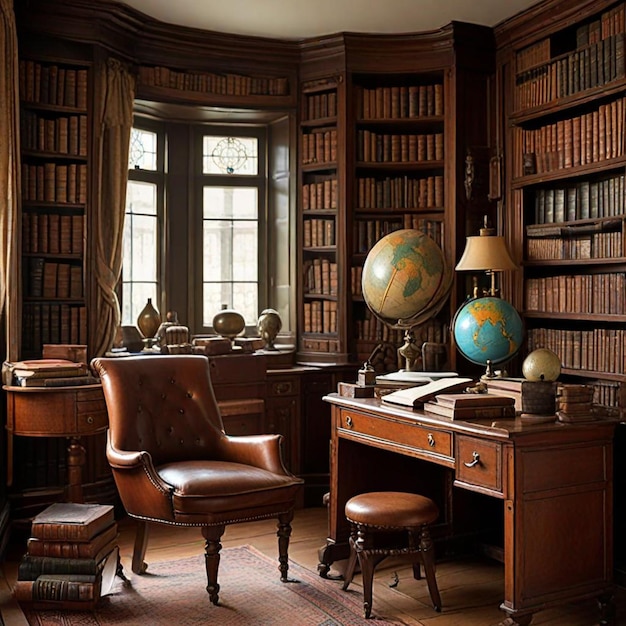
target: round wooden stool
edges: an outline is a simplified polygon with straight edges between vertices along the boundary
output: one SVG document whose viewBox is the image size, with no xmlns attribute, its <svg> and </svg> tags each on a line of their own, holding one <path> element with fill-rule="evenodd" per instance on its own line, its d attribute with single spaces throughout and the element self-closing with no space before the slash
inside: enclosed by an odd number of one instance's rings
<svg viewBox="0 0 626 626">
<path fill-rule="evenodd" d="M 344 580 L 343 591 L 347 589 L 353 578 L 357 560 L 361 569 L 363 582 L 365 619 L 370 618 L 372 606 L 372 586 L 375 567 L 388 556 L 408 555 L 413 563 L 414 578 L 420 579 L 420 562 L 423 566 L 431 599 L 436 612 L 441 610 L 441 601 L 435 576 L 434 546 L 429 532 L 429 525 L 437 519 L 439 514 L 437 506 L 431 499 L 417 494 L 402 492 L 372 492 L 358 495 L 352 498 L 346 503 L 345 510 L 346 517 L 352 526 L 350 541 L 351 551 Z M 376 540 L 384 533 L 389 534 L 400 541 L 378 546 Z"/>
</svg>

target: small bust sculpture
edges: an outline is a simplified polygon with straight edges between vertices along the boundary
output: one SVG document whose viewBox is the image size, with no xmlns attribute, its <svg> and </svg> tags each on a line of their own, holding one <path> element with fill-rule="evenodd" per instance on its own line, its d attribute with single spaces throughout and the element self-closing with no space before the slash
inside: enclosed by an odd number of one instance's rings
<svg viewBox="0 0 626 626">
<path fill-rule="evenodd" d="M 275 339 L 282 327 L 282 321 L 279 314 L 276 310 L 270 308 L 262 311 L 257 322 L 257 329 L 261 337 L 265 342 L 264 350 L 268 350 L 272 351 L 277 350 L 274 344 Z"/>
</svg>

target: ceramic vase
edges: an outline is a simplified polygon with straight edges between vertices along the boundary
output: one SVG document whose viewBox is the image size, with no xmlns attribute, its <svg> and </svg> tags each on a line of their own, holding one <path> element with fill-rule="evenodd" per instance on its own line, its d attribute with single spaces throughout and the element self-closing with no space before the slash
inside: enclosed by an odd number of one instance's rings
<svg viewBox="0 0 626 626">
<path fill-rule="evenodd" d="M 140 313 L 137 320 L 137 325 L 144 337 L 149 338 L 154 338 L 161 323 L 161 319 L 159 314 L 152 304 L 151 298 L 148 298 L 146 304 Z"/>
<path fill-rule="evenodd" d="M 232 340 L 245 329 L 245 320 L 243 316 L 235 310 L 227 308 L 227 305 L 222 305 L 222 310 L 213 317 L 213 327 L 216 333 Z"/>
</svg>

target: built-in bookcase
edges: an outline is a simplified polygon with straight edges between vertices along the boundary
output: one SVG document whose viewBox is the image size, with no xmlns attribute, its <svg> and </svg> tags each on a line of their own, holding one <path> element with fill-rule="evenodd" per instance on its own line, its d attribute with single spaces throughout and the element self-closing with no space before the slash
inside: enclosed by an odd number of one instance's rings
<svg viewBox="0 0 626 626">
<path fill-rule="evenodd" d="M 626 27 L 624 3 L 603 4 L 574 22 L 569 22 L 536 41 L 527 42 L 514 53 L 515 78 L 511 91 L 511 142 L 514 238 L 523 242 L 523 287 L 519 295 L 527 326 L 528 351 L 544 346 L 559 354 L 566 379 L 594 384 L 596 404 L 606 407 L 626 407 L 624 387 L 626 366 L 626 290 L 626 265 L 624 231 L 626 215 L 624 173 L 625 164 L 624 121 L 626 113 L 624 40 Z"/>
<path fill-rule="evenodd" d="M 23 321 L 21 350 L 22 358 L 41 356 L 42 345 L 46 343 L 87 343 L 87 313 L 84 285 L 85 260 L 84 241 L 86 210 L 88 201 L 89 133 L 88 98 L 90 65 L 57 60 L 21 58 L 19 67 L 21 112 L 22 249 L 23 267 Z"/>
</svg>

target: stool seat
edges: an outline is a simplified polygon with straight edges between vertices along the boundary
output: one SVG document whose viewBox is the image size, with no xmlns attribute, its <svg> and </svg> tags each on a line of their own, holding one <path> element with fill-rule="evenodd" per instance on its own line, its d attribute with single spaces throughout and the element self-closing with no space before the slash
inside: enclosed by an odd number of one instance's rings
<svg viewBox="0 0 626 626">
<path fill-rule="evenodd" d="M 414 578 L 420 579 L 420 564 L 423 565 L 430 596 L 435 610 L 441 611 L 441 601 L 435 577 L 434 545 L 430 536 L 429 525 L 438 519 L 439 509 L 432 500 L 422 495 L 404 492 L 385 491 L 359 494 L 349 499 L 345 506 L 345 514 L 352 527 L 350 539 L 351 551 L 342 588 L 346 591 L 354 576 L 357 560 L 361 568 L 363 583 L 365 619 L 370 618 L 372 606 L 372 591 L 374 571 L 377 565 L 388 556 L 409 556 L 413 565 Z M 400 538 L 400 546 L 397 541 L 390 545 L 388 538 L 383 547 L 373 540 L 377 530 L 387 535 L 391 534 Z"/>
<path fill-rule="evenodd" d="M 431 499 L 417 494 L 402 492 L 371 492 L 355 496 L 348 501 L 345 508 L 346 518 L 352 523 L 365 525 L 392 530 L 401 530 L 411 528 L 418 528 L 424 525 L 433 523 L 439 516 L 438 508 Z"/>
</svg>

